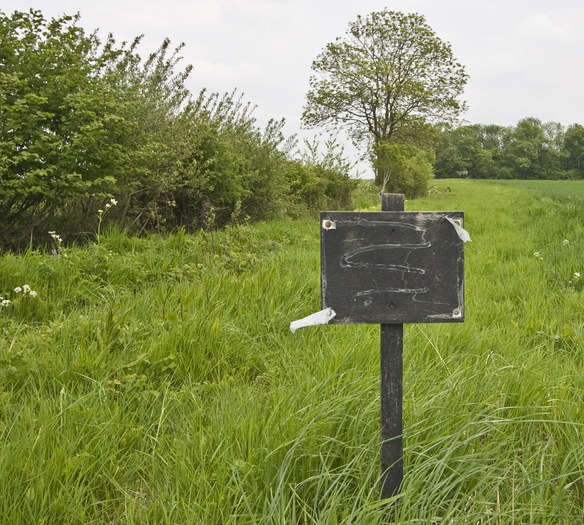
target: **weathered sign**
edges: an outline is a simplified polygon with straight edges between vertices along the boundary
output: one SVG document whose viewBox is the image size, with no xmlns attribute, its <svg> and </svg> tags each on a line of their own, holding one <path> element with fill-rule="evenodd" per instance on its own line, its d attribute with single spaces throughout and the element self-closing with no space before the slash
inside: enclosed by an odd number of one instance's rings
<svg viewBox="0 0 584 525">
<path fill-rule="evenodd" d="M 381 194 L 382 212 L 321 212 L 321 311 L 290 323 L 292 333 L 299 328 L 319 324 L 380 324 L 381 331 L 380 358 L 381 381 L 380 386 L 381 471 L 380 486 L 382 498 L 390 498 L 398 493 L 403 477 L 402 406 L 403 350 L 403 323 L 452 322 L 464 322 L 464 243 L 471 239 L 463 227 L 464 212 L 404 212 L 404 196 L 400 194 Z"/>
<path fill-rule="evenodd" d="M 321 212 L 321 308 L 332 308 L 337 315 L 328 324 L 352 324 L 356 323 L 387 324 L 442 322 L 462 322 L 464 318 L 464 242 L 459 236 L 455 225 L 463 226 L 464 212 L 419 212 L 384 211 L 380 212 Z"/>
</svg>

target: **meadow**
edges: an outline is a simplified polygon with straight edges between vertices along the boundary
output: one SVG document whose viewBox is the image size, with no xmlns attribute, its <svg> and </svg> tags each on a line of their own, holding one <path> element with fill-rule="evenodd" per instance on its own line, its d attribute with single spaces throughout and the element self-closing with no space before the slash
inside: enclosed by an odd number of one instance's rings
<svg viewBox="0 0 584 525">
<path fill-rule="evenodd" d="M 289 322 L 320 310 L 319 220 L 254 223 L 217 231 L 136 238 L 111 228 L 84 246 L 61 247 L 56 233 L 54 249 L 0 257 L 0 502 L 0 522 L 14 524 L 375 524 L 388 522 L 387 501 L 379 501 L 379 326 L 360 325 L 308 327 L 291 334 Z M 466 319 L 463 324 L 406 325 L 404 336 L 404 481 L 391 519 L 402 524 L 581 524 L 584 520 L 584 358 L 584 182 L 541 182 L 436 180 L 429 197 L 406 202 L 406 210 L 463 210 L 472 242 L 465 244 Z M 357 206 L 370 209 L 376 205 L 374 191 L 364 192 Z"/>
</svg>

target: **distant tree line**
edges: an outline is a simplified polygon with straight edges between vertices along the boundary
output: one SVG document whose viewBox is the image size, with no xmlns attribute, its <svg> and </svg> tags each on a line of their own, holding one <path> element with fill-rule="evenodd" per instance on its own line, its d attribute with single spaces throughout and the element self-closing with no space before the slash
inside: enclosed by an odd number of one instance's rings
<svg viewBox="0 0 584 525">
<path fill-rule="evenodd" d="M 520 120 L 515 126 L 484 125 L 480 124 L 453 126 L 449 124 L 438 124 L 435 149 L 435 177 L 440 178 L 460 177 L 500 179 L 543 179 L 547 180 L 576 179 L 584 179 L 584 127 L 579 124 L 573 124 L 566 127 L 556 122 L 545 122 L 531 117 Z"/>
<path fill-rule="evenodd" d="M 118 45 L 110 34 L 104 42 L 78 26 L 79 15 L 46 20 L 39 10 L 6 15 L 0 11 L 0 217 L 0 248 L 18 250 L 31 243 L 51 242 L 49 231 L 56 231 L 67 241 L 84 240 L 110 221 L 131 232 L 162 232 L 177 229 L 214 228 L 248 219 L 253 220 L 303 216 L 324 208 L 343 208 L 349 206 L 356 180 L 350 178 L 351 164 L 344 160 L 342 148 L 335 140 L 306 144 L 300 152 L 294 137 L 285 138 L 283 131 L 284 121 L 271 120 L 263 130 L 255 123 L 252 106 L 235 91 L 221 95 L 204 91 L 193 97 L 185 85 L 192 67 L 179 68 L 181 45 L 173 50 L 168 39 L 144 61 L 137 52 L 140 39 Z M 117 205 L 106 208 L 113 198 Z"/>
</svg>

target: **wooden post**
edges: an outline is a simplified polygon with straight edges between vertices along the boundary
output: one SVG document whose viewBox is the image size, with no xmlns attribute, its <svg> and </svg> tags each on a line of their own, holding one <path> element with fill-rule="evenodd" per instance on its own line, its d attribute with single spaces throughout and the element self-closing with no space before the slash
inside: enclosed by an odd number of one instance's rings
<svg viewBox="0 0 584 525">
<path fill-rule="evenodd" d="M 380 491 L 382 499 L 389 498 L 397 494 L 403 478 L 402 405 L 403 359 L 403 324 L 381 324 L 380 347 L 381 390 L 380 395 L 381 461 L 381 470 Z M 381 194 L 381 211 L 404 211 L 404 196 L 400 194 Z"/>
</svg>

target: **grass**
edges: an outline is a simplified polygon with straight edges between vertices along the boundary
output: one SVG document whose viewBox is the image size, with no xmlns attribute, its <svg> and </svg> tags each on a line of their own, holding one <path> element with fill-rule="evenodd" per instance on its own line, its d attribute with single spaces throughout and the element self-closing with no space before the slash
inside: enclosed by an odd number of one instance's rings
<svg viewBox="0 0 584 525">
<path fill-rule="evenodd" d="M 530 190 L 537 193 L 539 197 L 551 197 L 555 199 L 561 199 L 566 198 L 571 199 L 575 198 L 580 199 L 584 193 L 584 181 L 580 180 L 568 181 L 523 180 L 493 180 L 491 181 L 482 181 L 482 183 L 492 184 L 492 185 L 517 189 L 521 189 Z"/>
<path fill-rule="evenodd" d="M 388 521 L 384 503 L 379 501 L 379 327 L 362 325 L 312 327 L 290 334 L 289 322 L 319 310 L 319 223 L 315 221 L 260 223 L 207 234 L 132 239 L 113 229 L 103 233 L 99 245 L 65 249 L 66 256 L 34 252 L 0 258 L 0 295 L 13 302 L 0 309 L 0 523 L 372 524 Z M 584 413 L 584 188 L 576 183 L 552 182 L 535 186 L 522 183 L 439 180 L 428 199 L 405 202 L 407 210 L 464 210 L 472 242 L 466 244 L 466 323 L 406 326 L 404 346 L 404 481 L 394 521 L 407 524 L 460 523 L 581 523 L 584 519 Z M 12 292 L 27 283 L 38 297 Z M 364 188 L 359 208 L 371 206 Z"/>
</svg>

